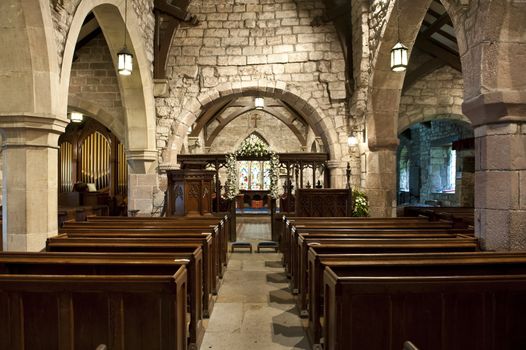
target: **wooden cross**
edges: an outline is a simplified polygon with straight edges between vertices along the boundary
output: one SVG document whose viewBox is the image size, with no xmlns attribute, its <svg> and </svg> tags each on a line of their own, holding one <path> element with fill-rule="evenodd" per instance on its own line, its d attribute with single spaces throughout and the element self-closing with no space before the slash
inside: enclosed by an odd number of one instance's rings
<svg viewBox="0 0 526 350">
<path fill-rule="evenodd" d="M 261 120 L 261 116 L 260 116 L 256 114 L 252 116 L 252 120 L 254 121 L 254 128 L 257 128 L 257 122 L 260 118 Z"/>
</svg>

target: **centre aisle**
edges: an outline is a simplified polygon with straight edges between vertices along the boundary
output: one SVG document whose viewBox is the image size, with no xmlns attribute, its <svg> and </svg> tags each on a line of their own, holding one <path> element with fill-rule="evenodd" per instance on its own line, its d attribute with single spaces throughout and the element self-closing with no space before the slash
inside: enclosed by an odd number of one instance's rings
<svg viewBox="0 0 526 350">
<path fill-rule="evenodd" d="M 269 217 L 238 217 L 238 239 L 252 243 L 254 253 L 250 254 L 247 249 L 237 251 L 231 255 L 227 270 L 211 317 L 206 324 L 206 331 L 201 349 L 230 350 L 252 350 L 311 349 L 309 344 L 296 308 L 294 300 L 288 289 L 288 281 L 281 263 L 281 254 L 273 253 L 256 253 L 257 242 L 261 240 L 268 240 L 270 236 L 270 226 Z"/>
</svg>

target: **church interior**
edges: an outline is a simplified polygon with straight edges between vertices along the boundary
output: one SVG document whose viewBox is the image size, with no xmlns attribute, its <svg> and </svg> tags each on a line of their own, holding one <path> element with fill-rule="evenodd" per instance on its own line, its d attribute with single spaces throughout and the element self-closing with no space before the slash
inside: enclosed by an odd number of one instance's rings
<svg viewBox="0 0 526 350">
<path fill-rule="evenodd" d="M 0 141 L 1 216 L 0 266 L 0 349 L 166 349 L 461 350 L 525 349 L 526 295 L 526 73 L 526 0 L 4 0 L 0 2 Z"/>
</svg>

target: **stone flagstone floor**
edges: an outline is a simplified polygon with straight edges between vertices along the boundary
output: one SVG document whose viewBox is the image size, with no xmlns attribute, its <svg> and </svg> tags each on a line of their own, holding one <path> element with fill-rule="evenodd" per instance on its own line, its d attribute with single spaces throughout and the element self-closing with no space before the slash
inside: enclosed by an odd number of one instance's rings
<svg viewBox="0 0 526 350">
<path fill-rule="evenodd" d="M 230 261 L 221 286 L 211 318 L 205 322 L 206 330 L 201 349 L 228 350 L 261 350 L 304 349 L 311 350 L 296 308 L 293 297 L 288 290 L 288 281 L 281 264 L 281 254 L 273 253 L 256 253 L 256 245 L 258 240 L 270 240 L 270 218 L 238 217 L 238 240 L 251 242 L 254 249 L 252 255 L 243 249 L 230 255 Z"/>
</svg>

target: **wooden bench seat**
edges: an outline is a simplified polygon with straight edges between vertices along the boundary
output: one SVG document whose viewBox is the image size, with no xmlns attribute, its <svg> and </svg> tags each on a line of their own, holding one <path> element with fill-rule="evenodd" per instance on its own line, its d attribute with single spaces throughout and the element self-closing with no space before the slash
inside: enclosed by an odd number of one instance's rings
<svg viewBox="0 0 526 350">
<path fill-rule="evenodd" d="M 189 347 L 199 347 L 201 341 L 204 334 L 204 328 L 202 324 L 202 250 L 198 248 L 191 253 L 152 254 L 136 253 L 132 254 L 126 253 L 116 253 L 112 254 L 102 253 L 24 253 L 12 252 L 0 254 L 0 274 L 9 274 L 60 275 L 64 274 L 85 275 L 172 275 L 181 265 L 186 266 L 188 275 L 188 285 L 187 290 L 190 315 L 188 338 Z"/>
<path fill-rule="evenodd" d="M 88 225 L 80 226 L 74 224 L 62 227 L 58 232 L 68 234 L 68 236 L 79 236 L 82 234 L 93 235 L 97 233 L 108 235 L 112 234 L 116 234 L 120 236 L 134 236 L 139 237 L 156 235 L 161 236 L 164 234 L 169 235 L 196 233 L 194 234 L 210 233 L 212 236 L 212 248 L 217 259 L 217 267 L 221 277 L 227 264 L 227 256 L 226 252 L 228 247 L 228 242 L 220 234 L 219 228 L 215 225 L 164 227 L 162 226 L 158 227 L 154 224 L 143 227 L 137 227 L 128 224 L 123 227 L 108 227 L 96 225 L 92 227 Z"/>
<path fill-rule="evenodd" d="M 187 253 L 192 252 L 197 248 L 202 248 L 202 260 L 203 276 L 202 281 L 203 291 L 202 308 L 204 317 L 209 317 L 213 309 L 213 295 L 216 294 L 219 287 L 218 276 L 214 271 L 210 250 L 210 240 L 209 236 L 196 238 L 166 239 L 128 238 L 67 238 L 61 235 L 56 237 L 48 238 L 46 245 L 46 251 L 51 252 L 93 252 L 148 253 Z"/>
<path fill-rule="evenodd" d="M 122 275 L 84 275 L 64 274 L 60 275 L 28 274 L 0 274 L 0 349 L 18 350 L 31 349 L 94 349 L 103 343 L 108 349 L 135 350 L 149 349 L 182 350 L 187 349 L 186 324 L 186 297 L 187 275 L 186 269 L 182 264 L 173 274 L 160 276 Z"/>
<path fill-rule="evenodd" d="M 426 350 L 497 349 L 526 349 L 526 334 L 523 330 L 526 323 L 526 256 L 507 254 L 503 257 L 499 253 L 494 257 L 489 253 L 479 253 L 466 258 L 449 259 L 445 254 L 443 258 L 433 257 L 429 262 L 421 255 L 416 258 L 397 259 L 376 257 L 369 260 L 350 261 L 338 266 L 326 266 L 324 273 L 325 307 L 324 320 L 324 348 L 328 350 L 379 349 L 400 349 L 405 341 L 409 340 Z"/>
<path fill-rule="evenodd" d="M 396 238 L 370 239 L 367 238 L 363 239 L 355 239 L 341 240 L 321 239 L 308 241 L 309 250 L 313 250 L 318 253 L 335 254 L 360 254 L 385 253 L 437 252 L 472 251 L 477 251 L 478 247 L 478 243 L 476 239 L 471 238 L 465 239 L 421 239 L 417 238 L 411 239 L 407 238 L 401 239 Z M 306 255 L 301 266 L 295 278 L 297 290 L 292 291 L 299 296 L 297 297 L 300 314 L 304 317 L 308 316 L 307 309 L 308 301 L 313 298 L 309 284 L 315 282 L 321 283 L 320 279 L 316 279 L 316 275 L 311 275 L 313 269 Z"/>
</svg>

